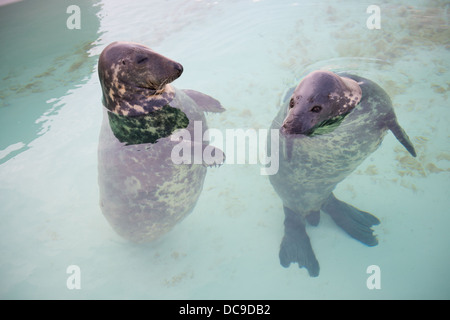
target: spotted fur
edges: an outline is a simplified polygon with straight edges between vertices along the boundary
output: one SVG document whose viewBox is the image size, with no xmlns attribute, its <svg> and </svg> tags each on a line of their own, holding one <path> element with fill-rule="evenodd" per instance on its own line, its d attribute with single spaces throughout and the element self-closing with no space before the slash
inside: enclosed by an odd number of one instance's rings
<svg viewBox="0 0 450 320">
<path fill-rule="evenodd" d="M 174 164 L 171 159 L 171 152 L 176 143 L 169 136 L 159 138 L 156 143 L 127 144 L 119 140 L 113 132 L 109 118 L 112 112 L 105 110 L 98 153 L 99 169 L 100 203 L 104 215 L 116 231 L 125 238 L 138 243 L 150 241 L 158 238 L 170 230 L 193 210 L 201 192 L 206 172 L 206 167 L 201 165 Z M 189 125 L 185 128 L 193 134 L 193 121 L 200 121 L 204 123 L 203 130 L 207 129 L 205 117 L 194 101 L 181 91 L 176 89 L 175 99 L 170 102 L 171 106 L 182 111 L 189 120 Z M 137 127 L 131 127 L 130 137 L 134 136 L 132 132 L 146 130 L 139 121 Z"/>
<path fill-rule="evenodd" d="M 171 157 L 172 150 L 180 141 L 172 141 L 171 135 L 179 129 L 187 129 L 194 138 L 194 122 L 201 121 L 203 132 L 207 129 L 204 111 L 220 112 L 224 110 L 218 101 L 210 97 L 191 90 L 185 92 L 174 87 L 169 83 L 181 75 L 181 65 L 156 53 L 147 47 L 135 43 L 114 42 L 102 52 L 99 62 L 99 76 L 103 92 L 104 116 L 99 140 L 98 155 L 98 178 L 100 194 L 100 204 L 103 214 L 116 232 L 123 237 L 134 242 L 141 243 L 154 240 L 165 234 L 193 210 L 201 193 L 207 169 L 203 164 L 173 164 Z M 208 141 L 182 141 L 191 146 L 198 143 L 208 146 Z"/>
<path fill-rule="evenodd" d="M 280 135 L 280 161 L 278 174 L 270 176 L 270 181 L 281 198 L 285 206 L 305 217 L 311 213 L 319 211 L 338 183 L 344 179 L 352 172 L 372 153 L 379 147 L 389 128 L 398 126 L 390 98 L 383 89 L 373 82 L 367 79 L 352 75 L 345 75 L 358 83 L 362 91 L 362 97 L 359 103 L 343 120 L 333 131 L 325 134 L 308 136 L 302 134 Z M 280 110 L 272 124 L 272 129 L 280 129 L 287 116 L 289 100 Z"/>
<path fill-rule="evenodd" d="M 104 49 L 99 57 L 98 70 L 99 77 L 103 93 L 103 104 L 109 110 L 119 115 L 132 116 L 140 115 L 160 109 L 166 105 L 173 99 L 174 95 L 173 87 L 168 84 L 170 83 L 181 75 L 183 68 L 179 63 L 165 57 L 145 46 L 136 43 L 128 42 L 113 42 Z"/>
<path fill-rule="evenodd" d="M 320 269 L 305 228 L 306 221 L 313 225 L 318 225 L 321 210 L 329 214 L 338 225 L 351 236 L 369 246 L 375 246 L 378 242 L 371 227 L 379 223 L 378 219 L 369 213 L 362 211 L 335 198 L 332 192 L 338 183 L 344 179 L 352 172 L 372 153 L 379 147 L 389 128 L 414 157 L 416 152 L 408 137 L 398 123 L 389 97 L 383 89 L 370 80 L 351 75 L 342 75 L 342 78 L 329 72 L 314 72 L 303 80 L 294 92 L 290 101 L 286 101 L 273 122 L 271 128 L 280 130 L 279 141 L 280 150 L 272 150 L 272 157 L 279 157 L 279 171 L 270 177 L 270 181 L 283 202 L 285 232 L 279 251 L 280 264 L 286 268 L 293 262 L 308 269 L 310 276 L 318 276 Z M 345 79 L 343 84 L 339 78 Z"/>
</svg>

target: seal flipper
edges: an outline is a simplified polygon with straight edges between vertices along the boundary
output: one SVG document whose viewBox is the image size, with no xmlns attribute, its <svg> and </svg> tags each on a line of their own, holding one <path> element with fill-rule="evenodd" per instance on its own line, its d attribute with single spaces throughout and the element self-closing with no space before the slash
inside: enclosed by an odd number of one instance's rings
<svg viewBox="0 0 450 320">
<path fill-rule="evenodd" d="M 188 95 L 191 99 L 195 101 L 202 111 L 207 112 L 220 113 L 225 111 L 225 108 L 223 108 L 219 101 L 207 95 L 197 91 L 193 90 L 183 89 L 182 91 Z"/>
<path fill-rule="evenodd" d="M 317 226 L 319 224 L 320 220 L 320 211 L 313 211 L 315 212 L 311 212 L 308 216 L 307 214 L 306 219 L 310 225 L 315 226 Z"/>
<path fill-rule="evenodd" d="M 225 161 L 226 157 L 224 152 L 220 149 L 211 145 L 203 143 L 202 146 L 202 150 L 203 150 L 202 154 L 203 164 L 205 166 L 212 167 L 221 166 Z"/>
<path fill-rule="evenodd" d="M 190 164 L 191 166 L 194 164 L 200 164 L 206 167 L 212 167 L 221 166 L 225 161 L 226 157 L 224 152 L 220 149 L 209 144 L 205 143 L 200 143 L 193 141 L 181 139 L 182 140 L 178 140 L 174 137 L 171 141 L 171 143 L 177 145 L 172 148 L 171 155 L 172 161 L 176 158 L 175 164 Z"/>
<path fill-rule="evenodd" d="M 404 130 L 405 129 L 401 128 L 397 121 L 397 120 L 394 115 L 394 117 L 390 118 L 393 119 L 388 123 L 388 127 L 392 132 L 397 139 L 407 150 L 413 157 L 416 157 L 416 152 L 414 147 L 408 136 Z"/>
<path fill-rule="evenodd" d="M 305 267 L 311 277 L 316 277 L 319 273 L 319 265 L 311 246 L 310 240 L 306 232 L 304 223 L 301 216 L 284 206 L 285 218 L 284 224 L 285 226 L 285 233 L 280 248 L 279 257 L 281 265 L 287 269 L 292 261 L 293 263 L 297 262 L 300 268 Z"/>
<path fill-rule="evenodd" d="M 339 200 L 332 194 L 331 194 L 321 209 L 326 213 L 330 215 L 337 225 L 341 227 L 345 231 L 352 237 L 369 246 L 374 246 L 378 244 L 378 241 L 374 235 L 371 226 L 380 224 L 379 219 L 369 213 L 360 210 L 346 203 Z"/>
</svg>

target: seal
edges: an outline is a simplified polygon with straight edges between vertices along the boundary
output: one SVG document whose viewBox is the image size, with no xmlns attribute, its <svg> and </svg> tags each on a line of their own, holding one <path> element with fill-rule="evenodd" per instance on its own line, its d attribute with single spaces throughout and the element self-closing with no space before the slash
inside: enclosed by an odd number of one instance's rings
<svg viewBox="0 0 450 320">
<path fill-rule="evenodd" d="M 99 138 L 98 155 L 98 179 L 100 195 L 100 205 L 103 215 L 118 234 L 131 241 L 139 243 L 151 241 L 159 238 L 170 230 L 193 210 L 200 195 L 208 166 L 221 165 L 226 158 L 222 151 L 209 145 L 208 141 L 175 141 L 172 136 L 183 129 L 193 134 L 195 122 L 201 122 L 203 133 L 207 128 L 204 112 L 221 112 L 225 110 L 218 101 L 202 93 L 192 90 L 179 90 L 170 84 L 183 73 L 183 66 L 143 45 L 130 42 L 113 42 L 104 49 L 99 57 L 98 72 L 103 94 L 104 116 Z M 197 147 L 213 149 L 216 162 L 212 163 L 201 162 L 175 164 L 171 158 L 173 148 L 181 143 L 192 148 Z"/>
<path fill-rule="evenodd" d="M 280 247 L 279 257 L 281 266 L 287 267 L 292 263 L 298 263 L 300 268 L 305 267 L 311 276 L 318 276 L 320 268 L 306 231 L 306 222 L 314 226 L 318 225 L 321 211 L 329 214 L 336 223 L 352 237 L 369 246 L 375 246 L 378 242 L 371 227 L 380 223 L 376 217 L 337 199 L 333 194 L 334 187 L 353 171 L 371 154 L 379 147 L 388 130 L 392 131 L 395 136 L 415 158 L 416 154 L 413 145 L 405 132 L 399 125 L 388 94 L 374 82 L 356 75 L 342 74 L 319 70 L 310 73 L 294 88 L 288 91 L 281 108 L 272 123 L 271 128 L 279 130 L 279 171 L 268 178 L 283 202 L 285 232 Z"/>
</svg>

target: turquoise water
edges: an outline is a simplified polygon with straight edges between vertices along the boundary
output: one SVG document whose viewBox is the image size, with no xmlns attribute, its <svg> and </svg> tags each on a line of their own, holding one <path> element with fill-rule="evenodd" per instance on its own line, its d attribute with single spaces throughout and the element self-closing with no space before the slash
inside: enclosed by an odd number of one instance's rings
<svg viewBox="0 0 450 320">
<path fill-rule="evenodd" d="M 0 297 L 4 299 L 79 299 L 140 298 L 151 299 L 450 299 L 450 247 L 449 174 L 450 170 L 449 131 L 450 110 L 448 101 L 450 57 L 449 4 L 445 1 L 378 1 L 381 11 L 381 29 L 369 30 L 366 25 L 368 2 L 354 1 L 324 2 L 251 0 L 219 1 L 132 1 L 125 6 L 121 1 L 77 1 L 81 15 L 81 30 L 71 30 L 66 27 L 68 1 L 21 1 L 0 7 L 1 72 L 0 87 Z M 183 75 L 172 84 L 178 88 L 195 89 L 219 99 L 227 112 L 207 115 L 209 127 L 220 129 L 268 129 L 286 89 L 297 83 L 305 72 L 320 68 L 351 71 L 376 81 L 390 94 L 400 123 L 415 145 L 419 157 L 412 159 L 389 132 L 381 147 L 335 189 L 335 193 L 340 199 L 376 215 L 382 222 L 375 229 L 380 245 L 369 248 L 350 238 L 324 214 L 318 227 L 307 230 L 321 268 L 319 278 L 310 278 L 306 270 L 293 265 L 286 269 L 279 265 L 278 251 L 283 232 L 283 205 L 265 176 L 260 175 L 260 164 L 231 164 L 209 169 L 201 195 L 193 212 L 164 237 L 151 244 L 134 245 L 119 237 L 111 228 L 100 211 L 97 177 L 97 148 L 102 117 L 101 92 L 96 69 L 97 57 L 107 44 L 116 40 L 140 42 L 181 63 L 185 69 Z M 369 265 L 378 265 L 381 271 L 381 289 L 369 290 L 366 284 Z M 81 275 L 81 289 L 67 289 L 67 266 L 78 265 Z"/>
</svg>

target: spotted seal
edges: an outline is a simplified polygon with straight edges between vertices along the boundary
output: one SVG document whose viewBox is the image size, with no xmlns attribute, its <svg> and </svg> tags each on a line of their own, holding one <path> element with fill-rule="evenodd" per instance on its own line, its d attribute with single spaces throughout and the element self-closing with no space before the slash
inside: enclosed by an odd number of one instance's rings
<svg viewBox="0 0 450 320">
<path fill-rule="evenodd" d="M 202 93 L 191 90 L 180 90 L 169 84 L 182 74 L 183 66 L 143 45 L 129 42 L 114 42 L 107 46 L 100 55 L 98 65 L 98 72 L 103 94 L 104 115 L 99 139 L 98 154 L 98 179 L 102 212 L 115 231 L 126 239 L 140 243 L 154 240 L 171 230 L 176 224 L 192 211 L 201 192 L 206 173 L 206 166 L 213 163 L 187 164 L 176 164 L 171 160 L 172 151 L 177 144 L 184 143 L 191 148 L 200 143 L 202 150 L 208 146 L 208 142 L 186 141 L 179 142 L 173 139 L 173 134 L 182 129 L 193 132 L 195 122 L 201 122 L 203 133 L 207 128 L 204 112 L 221 112 L 225 110 L 218 101 Z M 220 165 L 224 159 L 223 152 L 210 146 L 214 151 Z"/>
<path fill-rule="evenodd" d="M 357 168 L 359 164 L 378 148 L 388 130 L 392 131 L 395 136 L 415 158 L 416 154 L 413 145 L 405 132 L 399 125 L 388 94 L 374 82 L 356 75 L 342 74 L 319 70 L 308 74 L 295 89 L 291 89 L 270 128 L 279 130 L 280 162 L 278 172 L 270 177 L 270 182 L 283 202 L 285 232 L 280 248 L 279 256 L 281 265 L 287 267 L 292 263 L 297 262 L 300 268 L 305 267 L 311 276 L 319 276 L 319 264 L 314 254 L 305 228 L 306 222 L 312 225 L 318 225 L 321 211 L 329 214 L 336 223 L 352 237 L 369 246 L 375 246 L 378 242 L 371 227 L 380 221 L 374 216 L 337 199 L 333 194 L 335 186 Z"/>
</svg>

